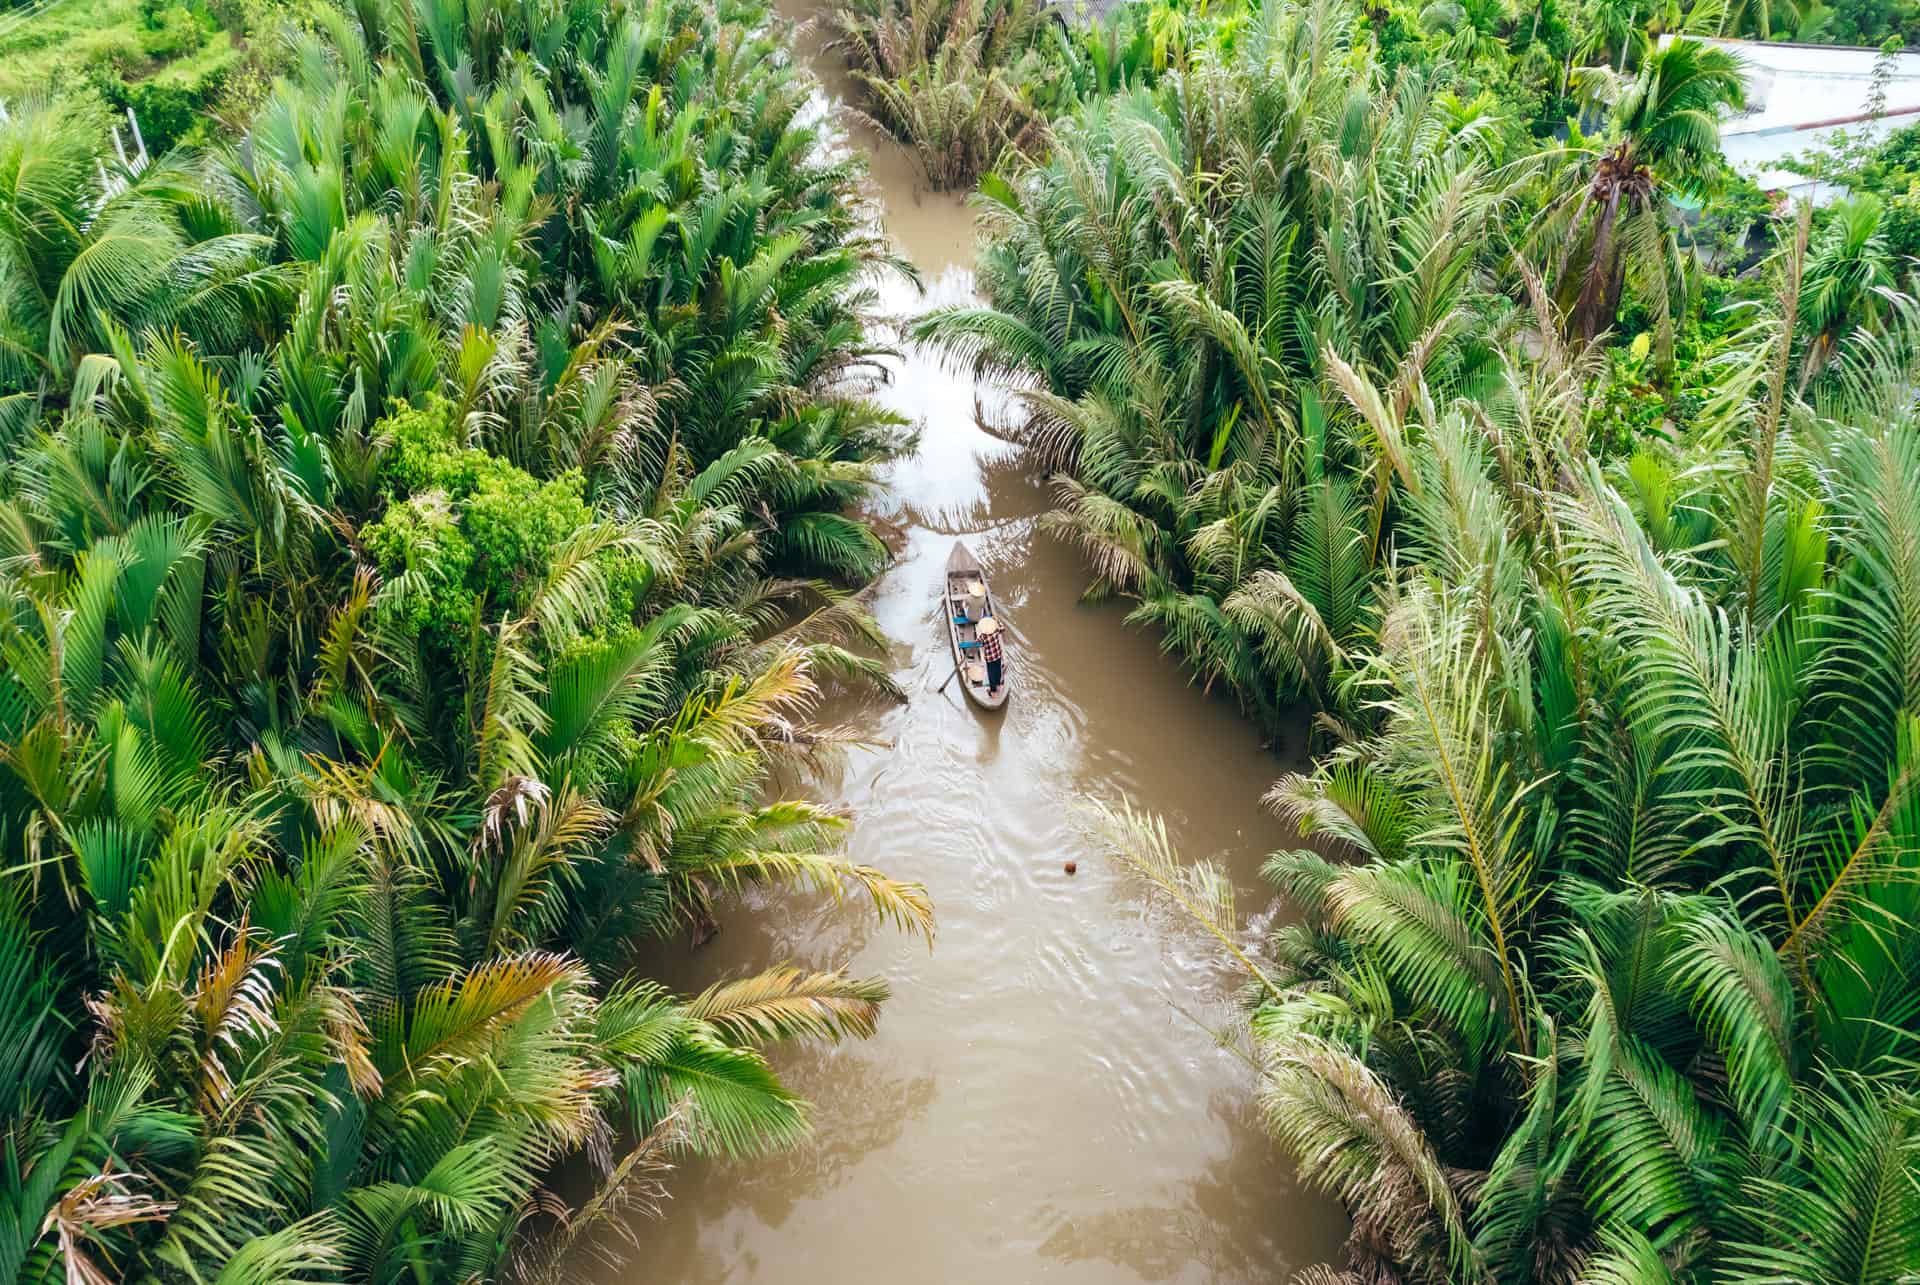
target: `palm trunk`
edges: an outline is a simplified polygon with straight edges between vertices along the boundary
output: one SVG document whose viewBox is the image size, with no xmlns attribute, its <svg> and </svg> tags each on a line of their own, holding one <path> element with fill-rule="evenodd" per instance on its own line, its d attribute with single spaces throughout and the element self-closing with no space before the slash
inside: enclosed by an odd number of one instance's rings
<svg viewBox="0 0 1920 1285">
<path fill-rule="evenodd" d="M 1617 307 L 1619 288 L 1615 280 L 1623 271 L 1623 265 L 1614 264 L 1614 232 L 1617 221 L 1620 194 L 1617 186 L 1611 186 L 1598 212 L 1585 283 L 1573 310 L 1575 329 L 1583 340 L 1591 340 L 1598 334 L 1604 321 Z"/>
</svg>

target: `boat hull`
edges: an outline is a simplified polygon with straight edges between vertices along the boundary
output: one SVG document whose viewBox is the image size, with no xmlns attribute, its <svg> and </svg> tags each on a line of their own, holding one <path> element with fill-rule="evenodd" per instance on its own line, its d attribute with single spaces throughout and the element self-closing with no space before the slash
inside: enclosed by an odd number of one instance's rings
<svg viewBox="0 0 1920 1285">
<path fill-rule="evenodd" d="M 963 542 L 957 542 L 947 562 L 942 599 L 945 623 L 961 689 L 969 701 L 983 710 L 997 710 L 1005 707 L 1011 690 L 1011 666 L 1003 661 L 1003 681 L 997 692 L 989 692 L 985 682 L 985 664 L 978 659 L 978 640 L 974 627 L 979 615 L 992 615 L 1000 624 L 1004 650 L 1007 623 L 979 561 Z M 967 592 L 976 583 L 981 591 L 977 598 Z"/>
</svg>

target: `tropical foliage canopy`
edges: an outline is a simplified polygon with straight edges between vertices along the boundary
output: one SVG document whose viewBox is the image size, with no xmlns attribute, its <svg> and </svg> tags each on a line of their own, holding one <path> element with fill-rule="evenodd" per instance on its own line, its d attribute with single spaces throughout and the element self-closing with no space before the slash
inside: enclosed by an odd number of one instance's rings
<svg viewBox="0 0 1920 1285">
<path fill-rule="evenodd" d="M 1012 433 L 1055 473 L 1060 503 L 1048 523 L 1087 552 L 1097 594 L 1122 594 L 1203 682 L 1224 685 L 1276 732 L 1315 709 L 1315 762 L 1267 796 L 1308 843 L 1265 867 L 1293 914 L 1262 943 L 1248 940 L 1223 872 L 1179 861 L 1165 825 L 1116 802 L 1094 816 L 1113 857 L 1216 941 L 1250 987 L 1244 1027 L 1268 1129 L 1354 1216 L 1346 1265 L 1307 1273 L 1312 1281 L 1896 1281 L 1920 1271 L 1920 1003 L 1920 506 L 1919 310 L 1875 240 L 1879 210 L 1863 200 L 1785 220 L 1731 317 L 1707 319 L 1668 194 L 1715 181 L 1719 109 L 1740 101 L 1739 69 L 1718 50 L 1679 39 L 1604 77 L 1605 133 L 1539 149 L 1487 97 L 1462 102 L 1445 63 L 1386 66 L 1341 6 L 1273 4 L 1148 86 L 1083 105 L 1056 127 L 1052 155 L 982 184 L 984 305 L 929 314 L 917 333 L 1014 393 Z M 1669 381 L 1663 421 L 1624 438 L 1596 431 L 1596 394 L 1624 358 Z"/>
<path fill-rule="evenodd" d="M 570 1156 L 601 1169 L 608 1214 L 679 1150 L 746 1153 L 801 1137 L 808 1111 L 769 1069 L 765 1043 L 870 1034 L 885 983 L 790 965 L 680 998 L 631 970 L 637 943 L 709 921 L 716 901 L 760 882 L 857 897 L 890 923 L 931 935 L 927 896 L 841 854 L 842 815 L 771 791 L 779 759 L 827 750 L 807 721 L 823 683 L 887 681 L 860 649 L 874 629 L 838 586 L 872 573 L 885 551 L 848 512 L 902 428 L 862 396 L 880 350 L 867 331 L 868 273 L 891 267 L 859 216 L 850 164 L 827 159 L 801 114 L 811 83 L 783 60 L 760 7 L 658 0 L 365 6 L 325 17 L 232 147 L 171 155 L 136 175 L 107 160 L 100 120 L 56 102 L 13 106 L 0 124 L 0 843 L 1 1062 L 0 1275 L 10 1280 L 466 1281 L 508 1270 L 538 1280 L 587 1223 L 557 1218 L 543 1183 Z"/>
</svg>

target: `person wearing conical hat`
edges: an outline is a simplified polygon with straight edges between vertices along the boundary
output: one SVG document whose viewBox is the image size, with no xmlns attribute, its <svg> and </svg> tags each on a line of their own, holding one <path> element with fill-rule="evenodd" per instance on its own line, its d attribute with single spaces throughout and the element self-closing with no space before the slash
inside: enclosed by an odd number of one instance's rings
<svg viewBox="0 0 1920 1285">
<path fill-rule="evenodd" d="M 997 620 L 992 615 L 986 615 L 977 623 L 976 631 L 981 643 L 981 657 L 986 665 L 989 697 L 996 696 L 1000 689 L 1003 677 L 1003 645 Z"/>
<path fill-rule="evenodd" d="M 983 581 L 975 578 L 966 588 L 963 601 L 963 610 L 969 618 L 977 621 L 985 614 L 986 604 L 986 588 Z"/>
</svg>

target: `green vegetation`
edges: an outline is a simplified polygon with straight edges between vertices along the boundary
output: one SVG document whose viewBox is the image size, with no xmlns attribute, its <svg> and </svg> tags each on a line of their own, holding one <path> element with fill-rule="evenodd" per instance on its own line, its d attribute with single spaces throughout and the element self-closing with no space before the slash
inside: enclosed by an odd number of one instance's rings
<svg viewBox="0 0 1920 1285">
<path fill-rule="evenodd" d="M 1845 246 L 1856 259 L 1863 253 L 1869 261 L 1858 270 L 1875 279 L 1895 274 L 1896 266 L 1920 256 L 1920 125 L 1908 125 L 1889 134 L 1879 145 L 1860 150 L 1849 148 L 1811 159 L 1800 167 L 1846 187 L 1854 194 L 1850 218 L 1843 220 L 1849 231 L 1835 235 L 1835 250 Z"/>
<path fill-rule="evenodd" d="M 874 632 L 837 586 L 876 569 L 884 551 L 846 510 L 902 435 L 859 391 L 873 356 L 862 274 L 889 266 L 856 219 L 850 167 L 824 159 L 800 113 L 809 92 L 755 4 L 500 0 L 326 14 L 237 147 L 180 151 L 134 178 L 114 170 L 97 104 L 24 103 L 0 123 L 0 755 L 0 1096 L 6 1117 L 0 1272 L 8 1280 L 270 1281 L 549 1279 L 564 1248 L 649 1189 L 659 1158 L 683 1150 L 741 1153 L 799 1138 L 808 1113 L 761 1056 L 767 1041 L 869 1034 L 883 983 L 789 966 L 679 999 L 629 969 L 636 942 L 710 922 L 715 902 L 758 882 L 857 896 L 904 930 L 932 933 L 926 895 L 841 854 L 842 816 L 772 793 L 780 758 L 825 750 L 806 715 L 824 681 L 887 682 L 856 645 Z M 605 1165 L 589 1216 L 557 1224 L 539 1184 L 569 1157 Z"/>
<path fill-rule="evenodd" d="M 758 0 L 377 0 L 316 14 L 232 145 L 205 138 L 206 99 L 166 100 L 185 146 L 136 176 L 106 161 L 112 89 L 13 103 L 0 127 L 0 734 L 0 1096 L 7 1113 L 0 1263 L 9 1279 L 224 1281 L 551 1279 L 569 1245 L 649 1190 L 661 1155 L 748 1152 L 799 1138 L 807 1110 L 771 1073 L 763 1044 L 869 1034 L 885 985 L 788 965 L 683 999 L 630 970 L 636 942 L 711 924 L 716 902 L 755 882 L 858 897 L 894 926 L 932 933 L 925 892 L 845 858 L 838 814 L 775 794 L 779 760 L 823 748 L 807 714 L 826 682 L 889 686 L 846 588 L 877 573 L 886 551 L 852 512 L 906 427 L 863 396 L 885 353 L 867 327 L 874 272 L 901 270 L 859 218 L 855 171 L 806 122 L 809 93 Z M 914 336 L 1014 392 L 1019 437 L 1059 489 L 1045 526 L 1086 551 L 1094 583 L 1276 736 L 1311 721 L 1315 765 L 1268 796 L 1311 845 L 1266 867 L 1297 919 L 1252 944 L 1219 871 L 1179 862 L 1160 823 L 1117 804 L 1099 817 L 1115 859 L 1211 933 L 1250 984 L 1245 1036 L 1270 1132 L 1354 1216 L 1347 1263 L 1314 1282 L 1897 1281 L 1920 1275 L 1920 474 L 1919 131 L 1812 162 L 1855 192 L 1824 211 L 1776 212 L 1720 159 L 1717 123 L 1746 93 L 1737 63 L 1686 34 L 1886 32 L 1904 12 L 1774 4 L 1142 2 L 1084 25 L 1018 0 L 849 0 L 830 19 L 874 118 L 912 144 L 937 185 L 979 184 L 982 304 L 927 314 Z M 138 65 L 48 45 L 38 76 L 111 63 L 125 93 L 195 77 L 226 17 L 169 5 L 139 9 Z M 577 1156 L 603 1183 L 579 1217 L 554 1217 L 539 1184 Z"/>
<path fill-rule="evenodd" d="M 180 142 L 198 142 L 216 135 L 218 116 L 244 121 L 246 110 L 264 93 L 271 63 L 283 49 L 279 31 L 295 10 L 273 0 L 191 0 L 187 3 L 164 3 L 160 0 L 103 0 L 98 4 L 53 0 L 39 8 L 0 13 L 0 103 L 17 105 L 44 97 L 57 88 L 68 103 L 85 94 L 122 113 L 131 108 L 150 151 L 157 156 Z"/>
<path fill-rule="evenodd" d="M 865 116 L 911 148 L 931 183 L 941 190 L 965 187 L 1013 156 L 1040 156 L 1047 146 L 1049 121 L 1083 98 L 1151 80 L 1182 55 L 1189 19 L 1177 5 L 1121 5 L 1101 23 L 1081 23 L 1064 9 L 1027 0 L 845 0 L 824 19 L 859 91 Z"/>
<path fill-rule="evenodd" d="M 1469 324 L 1475 274 L 1498 206 L 1499 141 L 1480 120 L 1452 130 L 1458 103 L 1409 78 L 1396 93 L 1374 94 L 1367 64 L 1326 69 L 1327 49 L 1301 44 L 1267 62 L 1197 66 L 1177 84 L 1092 102 L 1062 127 L 1053 159 L 1014 184 L 991 184 L 980 207 L 988 230 L 979 277 L 993 308 L 932 312 L 919 328 L 977 369 L 1032 372 L 1043 386 L 1022 394 L 1034 412 L 1027 431 L 1060 473 L 1063 504 L 1049 525 L 1085 548 L 1099 575 L 1096 591 L 1137 595 L 1134 621 L 1157 623 L 1208 682 L 1226 681 L 1276 730 L 1284 720 L 1275 673 L 1304 688 L 1325 690 L 1328 663 L 1363 630 L 1367 580 L 1382 560 L 1391 442 L 1356 443 L 1351 467 L 1311 389 L 1334 351 L 1383 371 L 1408 370 L 1403 396 L 1410 396 L 1422 364 L 1469 387 L 1494 376 L 1496 355 Z M 1304 27 L 1284 34 L 1304 43 L 1322 35 Z M 1407 276 L 1382 277 L 1377 264 L 1405 267 Z"/>
<path fill-rule="evenodd" d="M 1107 16 L 1089 24 L 1084 4 L 1037 5 L 1030 0 L 842 0 L 827 13 L 827 23 L 851 69 L 865 114 L 912 149 L 936 188 L 963 187 L 1000 164 L 1008 151 L 1037 156 L 1051 122 L 1088 97 L 1143 83 L 1183 61 L 1191 41 L 1230 45 L 1245 8 L 1238 0 L 1144 0 L 1100 5 Z M 1575 76 L 1589 64 L 1623 73 L 1650 57 L 1661 34 L 1744 37 L 1864 46 L 1920 44 L 1920 5 L 1911 0 L 1764 0 L 1684 4 L 1674 0 L 1538 0 L 1532 6 L 1487 0 L 1396 3 L 1354 6 L 1388 73 L 1405 65 L 1445 68 L 1450 87 L 1465 101 L 1491 89 L 1511 117 L 1545 137 L 1577 110 Z M 1656 87 L 1647 111 L 1673 110 L 1687 92 Z"/>
<path fill-rule="evenodd" d="M 1052 74 L 1039 46 L 1054 29 L 1046 8 L 1035 0 L 856 0 L 829 15 L 835 37 L 868 101 L 868 112 L 880 127 L 911 143 L 931 182 L 942 190 L 971 184 L 1009 149 L 1032 150 L 1041 141 L 1047 104 L 1034 101 L 1039 82 Z"/>
<path fill-rule="evenodd" d="M 1554 13 L 1370 11 L 1280 1 L 1196 20 L 1164 74 L 1082 100 L 1052 127 L 1052 152 L 982 181 L 982 306 L 929 313 L 916 334 L 1015 394 L 1015 433 L 1054 475 L 1060 502 L 1045 524 L 1086 551 L 1097 595 L 1124 595 L 1202 682 L 1224 686 L 1276 734 L 1313 715 L 1314 769 L 1278 782 L 1266 801 L 1312 844 L 1265 867 L 1298 919 L 1254 945 L 1223 872 L 1179 861 L 1160 822 L 1116 803 L 1097 825 L 1114 859 L 1214 938 L 1250 986 L 1245 1037 L 1272 1136 L 1354 1216 L 1346 1264 L 1303 1274 L 1315 1282 L 1896 1281 L 1920 1272 L 1920 900 L 1920 317 L 1910 261 L 1891 251 L 1888 188 L 1906 189 L 1912 136 L 1897 135 L 1862 164 L 1862 193 L 1827 210 L 1766 219 L 1718 157 L 1717 120 L 1743 93 L 1736 65 L 1695 41 L 1653 45 L 1640 14 L 1576 52 Z M 1563 143 L 1539 128 L 1555 63 L 1588 112 Z M 1549 57 L 1492 39 L 1537 24 Z M 1715 13 L 1654 16 L 1669 29 L 1700 29 Z M 1690 226 L 1672 197 L 1706 206 Z"/>
</svg>

